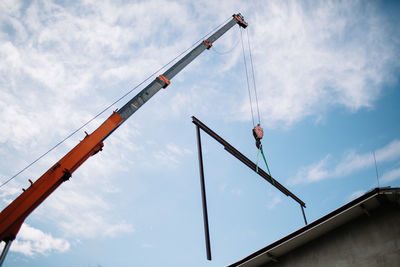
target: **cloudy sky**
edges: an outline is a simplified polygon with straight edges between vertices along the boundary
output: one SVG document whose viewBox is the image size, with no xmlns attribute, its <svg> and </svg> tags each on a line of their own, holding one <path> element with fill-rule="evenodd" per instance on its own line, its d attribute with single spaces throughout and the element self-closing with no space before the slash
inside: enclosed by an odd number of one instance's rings
<svg viewBox="0 0 400 267">
<path fill-rule="evenodd" d="M 264 129 L 263 145 L 272 175 L 305 202 L 308 221 L 313 221 L 377 186 L 400 186 L 400 90 L 399 75 L 400 35 L 398 14 L 400 6 L 396 1 L 165 1 L 28 1 L 2 0 L 0 6 L 0 183 L 3 183 L 143 81 L 168 62 L 236 13 L 241 12 L 250 26 L 242 33 L 247 52 L 249 37 L 253 62 L 261 125 Z M 234 262 L 303 226 L 304 222 L 298 204 L 278 191 L 229 155 L 212 138 L 202 135 L 213 261 L 206 261 L 195 131 L 191 116 L 197 117 L 251 159 L 258 159 L 251 131 L 253 127 L 239 27 L 235 26 L 172 80 L 171 85 L 157 94 L 106 140 L 103 151 L 91 158 L 26 220 L 11 248 L 4 266 L 223 266 Z M 29 185 L 28 179 L 35 180 L 84 137 L 84 131 L 91 132 L 116 109 L 121 107 L 143 87 L 144 83 L 40 160 L 0 189 L 0 209 L 4 208 Z"/>
</svg>

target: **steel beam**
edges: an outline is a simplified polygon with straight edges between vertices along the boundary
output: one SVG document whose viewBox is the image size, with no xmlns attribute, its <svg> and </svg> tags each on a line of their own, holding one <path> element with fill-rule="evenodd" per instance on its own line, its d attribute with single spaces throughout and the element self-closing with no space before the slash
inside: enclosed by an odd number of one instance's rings
<svg viewBox="0 0 400 267">
<path fill-rule="evenodd" d="M 308 224 L 304 210 L 303 206 L 300 205 L 302 212 L 305 224 L 306 226 Z"/>
<path fill-rule="evenodd" d="M 209 229 L 208 216 L 207 207 L 206 194 L 205 183 L 204 174 L 203 163 L 202 152 L 201 143 L 200 130 L 198 125 L 196 128 L 197 137 L 198 151 L 199 166 L 200 176 L 201 190 L 202 198 L 203 216 L 205 235 L 206 248 L 207 258 L 209 260 L 211 260 L 211 249 L 210 242 Z"/>
<path fill-rule="evenodd" d="M 281 184 L 274 178 L 273 178 L 263 170 L 258 167 L 258 173 L 256 170 L 258 166 L 254 163 L 235 148 L 217 134 L 194 116 L 192 116 L 192 122 L 199 127 L 210 136 L 218 142 L 223 145 L 225 150 L 227 151 L 254 171 L 284 194 L 290 197 L 301 205 L 302 209 L 306 207 L 305 203 Z"/>
</svg>

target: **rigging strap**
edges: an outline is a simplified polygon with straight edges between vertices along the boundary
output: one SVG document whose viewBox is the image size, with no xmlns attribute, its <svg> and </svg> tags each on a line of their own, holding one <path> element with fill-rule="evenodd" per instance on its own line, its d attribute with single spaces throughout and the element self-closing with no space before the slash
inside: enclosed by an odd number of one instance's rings
<svg viewBox="0 0 400 267">
<path fill-rule="evenodd" d="M 258 174 L 258 164 L 260 151 L 263 158 L 267 168 L 268 173 L 271 178 L 273 184 L 275 184 L 274 179 L 272 177 L 267 161 L 262 148 L 262 145 L 260 145 L 258 151 L 257 156 L 256 171 Z"/>
</svg>

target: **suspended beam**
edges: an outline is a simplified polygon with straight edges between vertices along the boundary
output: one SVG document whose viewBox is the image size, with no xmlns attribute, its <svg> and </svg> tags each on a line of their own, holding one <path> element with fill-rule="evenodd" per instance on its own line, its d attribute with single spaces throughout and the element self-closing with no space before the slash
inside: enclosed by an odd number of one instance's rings
<svg viewBox="0 0 400 267">
<path fill-rule="evenodd" d="M 194 116 L 192 116 L 192 122 L 213 138 L 218 142 L 223 145 L 225 150 L 227 151 L 246 165 L 251 169 L 257 173 L 264 179 L 284 194 L 290 197 L 294 200 L 299 203 L 302 208 L 306 207 L 305 203 L 281 184 L 275 179 L 274 179 L 262 169 L 258 167 L 258 173 L 256 170 L 258 166 L 254 163 L 235 148 L 222 138 Z"/>
</svg>

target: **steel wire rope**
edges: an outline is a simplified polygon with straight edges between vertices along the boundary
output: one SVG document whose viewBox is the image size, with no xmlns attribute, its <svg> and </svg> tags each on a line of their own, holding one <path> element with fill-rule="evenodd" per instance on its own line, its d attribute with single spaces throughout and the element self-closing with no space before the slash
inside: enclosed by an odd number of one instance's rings
<svg viewBox="0 0 400 267">
<path fill-rule="evenodd" d="M 51 152 L 82 129 L 109 109 L 127 96 L 143 84 L 162 70 L 174 62 L 189 50 L 203 41 L 206 37 L 210 35 L 227 22 L 231 18 L 228 18 L 218 26 L 214 28 L 209 32 L 182 52 L 177 56 L 161 67 L 150 75 L 144 80 L 131 89 L 126 93 L 116 100 L 111 104 L 110 104 L 100 112 L 66 137 L 37 158 L 21 170 L 8 179 L 0 185 L 0 188 L 4 186 L 19 175 L 41 159 Z"/>
<path fill-rule="evenodd" d="M 253 87 L 255 95 L 257 112 L 258 116 L 258 125 L 262 124 L 261 123 L 260 119 L 260 115 L 258 101 L 257 90 L 255 78 L 255 74 L 252 57 L 250 41 L 249 35 L 247 29 L 246 30 L 248 44 L 249 54 L 250 59 L 252 76 L 253 80 Z M 257 157 L 256 172 L 258 172 L 258 163 L 260 151 L 267 168 L 267 170 L 269 175 L 272 180 L 272 183 L 275 184 L 274 180 L 272 177 L 263 149 L 261 143 L 258 149 Z M 251 108 L 253 104 L 250 97 L 250 102 Z M 253 119 L 253 127 L 254 125 L 254 117 Z M 250 94 L 250 88 L 249 90 L 249 96 Z M 246 70 L 246 75 L 247 73 L 247 68 Z M 253 117 L 253 112 L 252 115 Z"/>
<path fill-rule="evenodd" d="M 253 82 L 254 91 L 255 93 L 256 103 L 258 118 L 258 124 L 261 124 L 260 117 L 261 119 L 260 114 L 258 101 L 257 90 L 255 78 L 255 74 L 252 57 L 251 49 L 250 40 L 247 28 L 246 31 L 248 43 L 249 53 L 251 66 Z"/>
<path fill-rule="evenodd" d="M 252 117 L 253 127 L 255 127 L 254 116 L 253 112 L 252 101 L 250 87 L 248 73 L 245 51 L 244 46 L 242 34 L 242 29 L 240 29 L 241 42 L 242 46 L 243 56 L 245 68 L 246 75 L 247 87 L 249 95 L 250 105 L 251 113 Z"/>
</svg>

